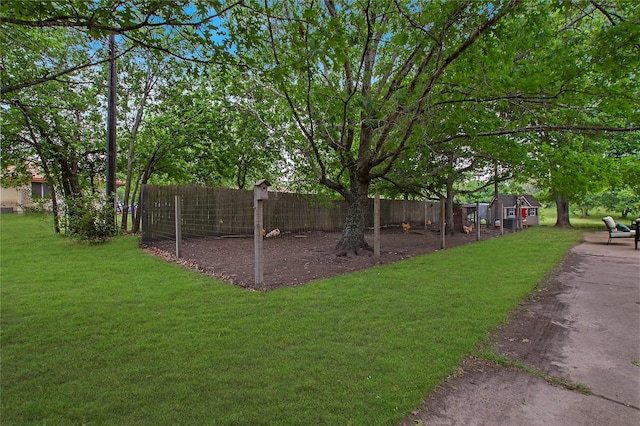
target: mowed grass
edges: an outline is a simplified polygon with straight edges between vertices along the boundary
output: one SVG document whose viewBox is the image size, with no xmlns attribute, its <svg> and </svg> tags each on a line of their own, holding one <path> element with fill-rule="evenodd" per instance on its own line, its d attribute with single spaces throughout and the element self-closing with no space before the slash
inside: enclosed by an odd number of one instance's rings
<svg viewBox="0 0 640 426">
<path fill-rule="evenodd" d="M 607 231 L 602 219 L 606 216 L 612 216 L 614 220 L 628 226 L 630 226 L 633 221 L 634 223 L 637 216 L 632 212 L 625 218 L 622 217 L 621 213 L 609 211 L 602 208 L 597 208 L 590 211 L 588 216 L 584 216 L 572 209 L 569 216 L 570 222 L 573 227 L 585 229 Z M 545 208 L 541 208 L 541 219 L 540 223 L 545 226 L 554 226 L 556 222 L 557 214 L 555 205 Z"/>
<path fill-rule="evenodd" d="M 396 425 L 460 364 L 460 362 L 543 278 L 581 236 L 581 232 L 542 227 L 302 286 L 269 292 L 249 292 L 157 259 L 139 250 L 134 237 L 120 237 L 104 245 L 88 246 L 52 234 L 51 219 L 3 214 L 1 221 L 1 420 L 3 425 L 30 424 L 287 424 Z"/>
</svg>

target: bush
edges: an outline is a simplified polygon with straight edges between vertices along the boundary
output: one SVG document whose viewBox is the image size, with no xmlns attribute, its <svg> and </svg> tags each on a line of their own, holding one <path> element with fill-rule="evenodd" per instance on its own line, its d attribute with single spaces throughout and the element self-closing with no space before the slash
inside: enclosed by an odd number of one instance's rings
<svg viewBox="0 0 640 426">
<path fill-rule="evenodd" d="M 75 201 L 69 205 L 67 214 L 68 218 L 68 231 L 70 235 L 82 241 L 86 241 L 90 243 L 101 243 L 116 235 L 117 231 L 114 214 L 114 208 L 112 204 L 103 200 L 90 197 L 86 197 Z"/>
</svg>

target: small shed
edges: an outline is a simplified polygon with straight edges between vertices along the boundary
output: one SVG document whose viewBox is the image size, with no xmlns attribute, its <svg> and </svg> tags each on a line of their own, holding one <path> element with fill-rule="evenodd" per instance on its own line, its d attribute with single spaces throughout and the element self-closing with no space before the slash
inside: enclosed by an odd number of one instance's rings
<svg viewBox="0 0 640 426">
<path fill-rule="evenodd" d="M 489 211 L 492 215 L 491 222 L 501 218 L 499 207 L 502 203 L 503 206 L 502 218 L 504 219 L 503 227 L 507 229 L 520 229 L 524 226 L 535 226 L 540 224 L 540 204 L 536 198 L 531 195 L 500 195 L 493 199 L 489 206 Z"/>
</svg>

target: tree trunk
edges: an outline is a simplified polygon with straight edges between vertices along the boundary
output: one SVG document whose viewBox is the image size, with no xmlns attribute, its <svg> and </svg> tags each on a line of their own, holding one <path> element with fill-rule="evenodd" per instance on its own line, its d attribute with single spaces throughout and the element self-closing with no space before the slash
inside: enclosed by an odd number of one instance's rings
<svg viewBox="0 0 640 426">
<path fill-rule="evenodd" d="M 135 234 L 139 233 L 140 229 L 141 221 L 141 212 L 140 210 L 142 206 L 141 199 L 141 181 L 143 177 L 141 175 L 136 182 L 131 198 L 133 202 L 131 209 L 132 213 L 132 228 L 131 232 Z M 137 202 L 135 201 L 137 196 Z M 146 181 L 143 183 L 146 184 Z"/>
<path fill-rule="evenodd" d="M 128 229 L 128 214 L 129 204 L 131 192 L 131 185 L 133 173 L 133 168 L 135 149 L 135 135 L 131 135 L 129 142 L 129 147 L 127 165 L 127 173 L 125 187 L 125 192 L 123 202 L 123 211 L 122 215 L 121 228 L 125 233 Z"/>
<path fill-rule="evenodd" d="M 61 230 L 60 223 L 59 211 L 59 207 L 57 201 L 57 196 L 55 191 L 52 187 L 52 209 L 54 224 L 54 231 L 56 234 L 60 234 Z"/>
<path fill-rule="evenodd" d="M 133 169 L 135 158 L 135 144 L 137 133 L 141 125 L 145 110 L 146 102 L 155 82 L 153 78 L 153 73 L 149 71 L 145 85 L 142 99 L 141 99 L 131 131 L 129 139 L 129 143 L 127 161 L 127 171 L 124 197 L 123 204 L 123 213 L 121 225 L 121 229 L 126 232 L 128 227 L 128 213 L 130 198 L 136 200 L 131 195 L 131 187 L 133 175 Z"/>
<path fill-rule="evenodd" d="M 64 191 L 65 200 L 74 200 L 82 197 L 82 191 L 79 179 L 78 170 L 79 169 L 77 160 L 74 151 L 70 154 L 61 152 L 60 148 L 52 144 L 54 153 L 54 158 L 59 168 Z M 72 151 L 70 148 L 64 151 Z"/>
<path fill-rule="evenodd" d="M 238 189 L 244 189 L 246 182 L 246 178 L 248 170 L 248 166 L 246 163 L 246 155 L 243 151 L 237 167 L 237 171 L 236 182 Z"/>
<path fill-rule="evenodd" d="M 156 156 L 159 146 L 157 145 L 152 156 L 147 162 L 141 176 L 136 184 L 136 187 L 134 191 L 134 196 L 136 191 L 142 187 L 142 185 L 146 185 L 148 181 L 154 170 L 155 165 L 158 159 Z M 142 208 L 141 191 L 140 189 L 138 197 L 137 210 L 135 207 L 135 203 L 132 209 L 132 233 L 137 233 L 140 231 L 141 219 L 141 213 L 140 209 Z"/>
<path fill-rule="evenodd" d="M 147 184 L 151 176 L 155 169 L 156 164 L 162 159 L 167 150 L 166 148 L 161 150 L 163 145 L 160 141 L 154 148 L 150 157 L 148 158 L 144 168 L 141 173 L 136 184 L 136 190 Z M 141 219 L 141 214 L 140 210 L 142 206 L 141 199 L 141 189 L 138 198 L 138 209 L 132 208 L 132 233 L 138 233 L 140 229 Z"/>
<path fill-rule="evenodd" d="M 452 235 L 456 233 L 454 221 L 454 208 L 453 197 L 447 197 L 445 204 L 445 218 L 446 216 L 445 225 L 446 223 L 445 229 L 446 235 Z"/>
<path fill-rule="evenodd" d="M 557 214 L 557 220 L 555 226 L 558 227 L 571 227 L 569 216 L 569 202 L 565 200 L 560 194 L 556 194 L 555 198 Z"/>
<path fill-rule="evenodd" d="M 446 226 L 445 230 L 447 235 L 452 235 L 456 233 L 454 221 L 454 199 L 455 193 L 453 190 L 453 179 L 449 178 L 447 181 L 445 211 L 446 222 Z"/>
<path fill-rule="evenodd" d="M 54 224 L 54 230 L 57 235 L 61 232 L 59 217 L 59 208 L 57 200 L 57 192 L 55 182 L 50 168 L 47 162 L 42 154 L 40 147 L 36 145 L 36 149 L 41 160 L 40 163 L 44 173 L 47 184 L 51 188 L 52 202 L 52 209 Z"/>
<path fill-rule="evenodd" d="M 148 178 L 147 171 L 150 166 L 148 162 L 143 173 L 139 174 L 136 180 L 131 196 L 132 203 L 131 206 L 131 211 L 132 223 L 131 233 L 138 234 L 140 230 L 141 220 L 141 214 L 140 210 L 142 206 L 141 199 L 141 181 L 145 178 L 145 184 Z M 135 208 L 137 204 L 138 208 Z M 128 215 L 128 209 L 127 212 Z"/>
<path fill-rule="evenodd" d="M 46 161 L 41 161 L 41 163 L 45 176 L 47 183 L 51 190 L 52 202 L 52 209 L 54 224 L 54 230 L 57 235 L 61 232 L 59 217 L 59 208 L 57 200 L 57 192 L 55 184 L 49 168 Z"/>
<path fill-rule="evenodd" d="M 336 246 L 336 254 L 340 256 L 357 255 L 365 255 L 370 256 L 374 253 L 372 247 L 368 245 L 364 237 L 366 211 L 368 199 L 368 191 L 369 183 L 358 182 L 354 177 L 352 179 L 350 192 L 347 197 L 348 207 L 348 213 L 341 239 Z"/>
</svg>

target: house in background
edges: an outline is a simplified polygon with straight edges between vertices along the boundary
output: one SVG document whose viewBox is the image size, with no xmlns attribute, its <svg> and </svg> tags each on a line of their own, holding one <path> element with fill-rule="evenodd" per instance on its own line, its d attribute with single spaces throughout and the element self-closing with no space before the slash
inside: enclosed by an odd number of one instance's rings
<svg viewBox="0 0 640 426">
<path fill-rule="evenodd" d="M 25 185 L 17 187 L 8 187 L 2 186 L 0 189 L 0 205 L 3 213 L 16 212 L 23 212 L 28 209 L 37 205 L 39 201 L 52 194 L 52 190 L 46 183 L 45 178 L 34 172 L 29 183 Z"/>
<path fill-rule="evenodd" d="M 489 223 L 494 223 L 496 219 L 503 219 L 503 227 L 506 229 L 522 229 L 523 226 L 534 226 L 540 224 L 540 210 L 541 206 L 537 199 L 531 195 L 500 195 L 493 199 L 489 206 L 489 210 L 490 218 Z M 503 206 L 502 216 L 500 213 L 500 205 Z"/>
</svg>

